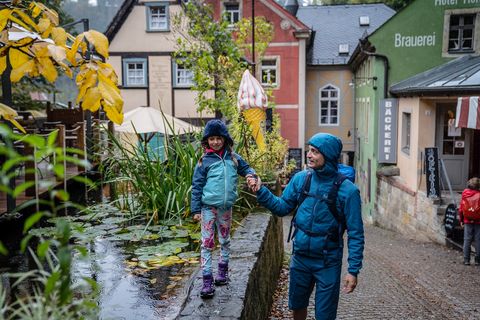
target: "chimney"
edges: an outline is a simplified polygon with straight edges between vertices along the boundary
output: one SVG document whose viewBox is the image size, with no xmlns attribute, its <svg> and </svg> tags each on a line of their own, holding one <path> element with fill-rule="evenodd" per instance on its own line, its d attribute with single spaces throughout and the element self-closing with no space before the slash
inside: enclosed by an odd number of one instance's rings
<svg viewBox="0 0 480 320">
<path fill-rule="evenodd" d="M 289 12 L 294 16 L 296 16 L 297 10 L 298 12 L 299 5 L 297 0 L 285 0 L 285 4 L 284 5 L 285 9 Z"/>
</svg>

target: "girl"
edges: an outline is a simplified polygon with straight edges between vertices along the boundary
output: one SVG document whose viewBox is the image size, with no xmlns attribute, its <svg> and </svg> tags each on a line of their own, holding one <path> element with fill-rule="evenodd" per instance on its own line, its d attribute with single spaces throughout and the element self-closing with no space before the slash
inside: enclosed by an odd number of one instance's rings
<svg viewBox="0 0 480 320">
<path fill-rule="evenodd" d="M 203 137 L 201 142 L 205 151 L 195 168 L 192 185 L 191 210 L 194 220 L 201 221 L 201 233 L 202 237 L 201 254 L 201 262 L 203 277 L 203 286 L 200 294 L 203 299 L 213 297 L 215 290 L 213 285 L 212 266 L 212 252 L 214 248 L 214 233 L 216 225 L 218 235 L 218 240 L 221 246 L 220 256 L 218 266 L 218 271 L 215 281 L 215 285 L 225 285 L 228 280 L 228 271 L 230 236 L 230 231 L 232 215 L 232 207 L 237 197 L 237 188 L 238 174 L 248 178 L 248 182 L 251 188 L 255 183 L 255 171 L 237 154 L 232 151 L 233 141 L 225 125 L 221 120 L 213 119 L 206 124 Z"/>
</svg>

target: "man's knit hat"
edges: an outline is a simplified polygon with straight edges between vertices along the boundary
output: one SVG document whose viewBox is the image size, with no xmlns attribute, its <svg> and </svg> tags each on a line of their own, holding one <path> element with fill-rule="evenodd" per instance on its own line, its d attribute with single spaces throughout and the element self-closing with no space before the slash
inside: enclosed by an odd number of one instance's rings
<svg viewBox="0 0 480 320">
<path fill-rule="evenodd" d="M 204 129 L 204 134 L 202 138 L 202 142 L 207 142 L 207 139 L 212 136 L 221 136 L 225 138 L 225 143 L 230 146 L 233 146 L 233 140 L 230 135 L 226 126 L 222 121 L 217 119 L 213 119 L 213 120 L 208 121 Z"/>
</svg>

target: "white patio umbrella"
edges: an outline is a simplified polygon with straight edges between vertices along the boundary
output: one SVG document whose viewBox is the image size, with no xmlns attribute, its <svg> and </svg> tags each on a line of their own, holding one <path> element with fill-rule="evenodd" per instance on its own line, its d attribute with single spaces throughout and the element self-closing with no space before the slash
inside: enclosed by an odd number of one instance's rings
<svg viewBox="0 0 480 320">
<path fill-rule="evenodd" d="M 115 132 L 136 133 L 140 134 L 145 133 L 154 133 L 156 132 L 168 135 L 198 132 L 202 129 L 192 125 L 184 121 L 167 114 L 163 113 L 159 110 L 152 107 L 142 106 L 143 107 L 138 107 L 124 114 L 124 120 L 122 124 L 115 126 Z"/>
</svg>

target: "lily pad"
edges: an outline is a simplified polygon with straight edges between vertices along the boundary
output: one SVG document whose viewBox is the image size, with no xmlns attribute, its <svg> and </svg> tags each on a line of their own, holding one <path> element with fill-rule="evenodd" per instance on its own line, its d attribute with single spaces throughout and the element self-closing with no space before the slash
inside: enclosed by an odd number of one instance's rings
<svg viewBox="0 0 480 320">
<path fill-rule="evenodd" d="M 138 256 L 149 256 L 153 257 L 168 256 L 175 254 L 181 253 L 182 248 L 188 246 L 188 242 L 184 241 L 170 241 L 154 246 L 150 246 L 138 248 L 134 253 Z"/>
</svg>

